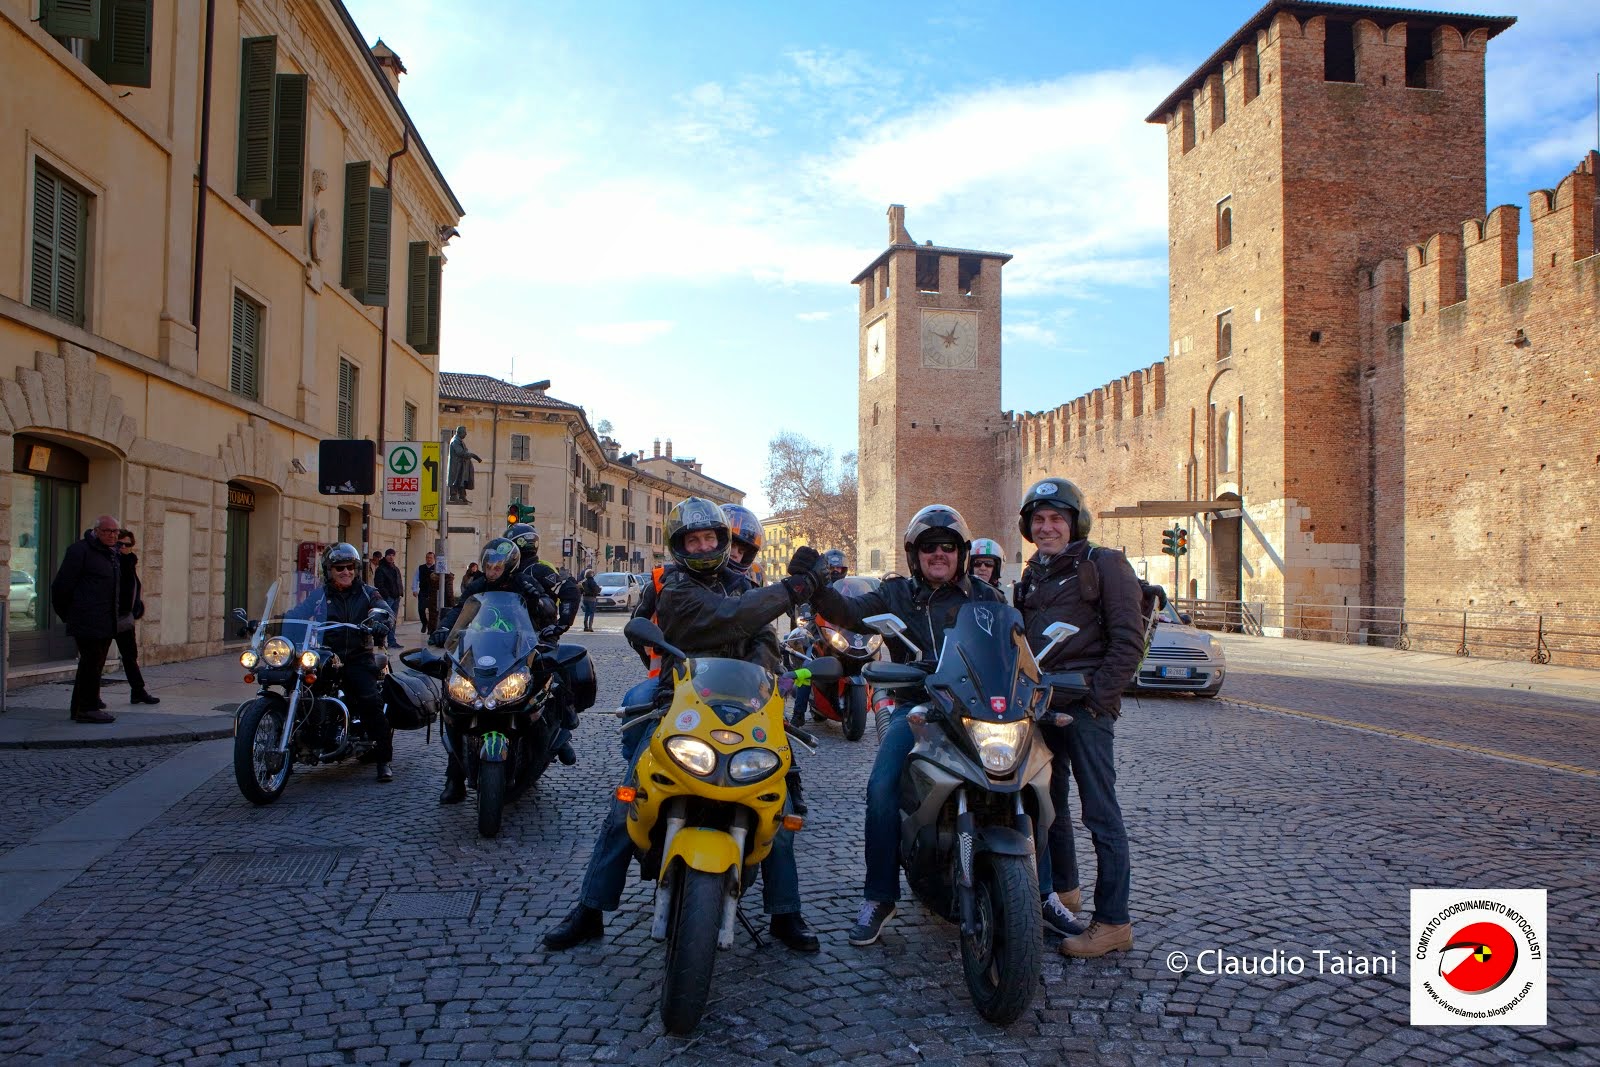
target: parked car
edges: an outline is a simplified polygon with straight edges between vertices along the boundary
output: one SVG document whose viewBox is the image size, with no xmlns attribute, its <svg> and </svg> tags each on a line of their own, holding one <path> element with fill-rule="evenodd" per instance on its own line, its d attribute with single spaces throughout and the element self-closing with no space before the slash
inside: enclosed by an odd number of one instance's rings
<svg viewBox="0 0 1600 1067">
<path fill-rule="evenodd" d="M 1147 653 L 1129 688 L 1129 692 L 1173 691 L 1191 692 L 1200 697 L 1216 697 L 1222 687 L 1226 670 L 1223 647 L 1216 637 L 1198 629 L 1170 603 L 1160 609 Z"/>
<path fill-rule="evenodd" d="M 643 586 L 639 575 L 622 572 L 607 572 L 595 575 L 595 580 L 600 589 L 600 594 L 596 599 L 596 610 L 622 610 L 630 612 L 636 607 L 642 595 Z"/>
<path fill-rule="evenodd" d="M 35 612 L 37 592 L 35 579 L 30 573 L 13 569 L 10 573 L 10 585 L 8 613 L 13 616 L 32 617 Z"/>
</svg>

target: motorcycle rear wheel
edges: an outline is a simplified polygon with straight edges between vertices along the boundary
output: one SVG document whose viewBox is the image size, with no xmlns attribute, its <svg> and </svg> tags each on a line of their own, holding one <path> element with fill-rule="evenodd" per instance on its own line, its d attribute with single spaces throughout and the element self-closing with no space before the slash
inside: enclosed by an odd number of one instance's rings
<svg viewBox="0 0 1600 1067">
<path fill-rule="evenodd" d="M 705 1009 L 714 965 L 724 900 L 723 877 L 681 866 L 675 876 L 679 882 L 673 901 L 667 933 L 667 951 L 660 1010 L 663 1026 L 668 1033 L 687 1034 L 696 1028 Z"/>
<path fill-rule="evenodd" d="M 1029 1008 L 1039 984 L 1042 964 L 1042 918 L 1035 865 L 1027 857 L 991 854 L 982 858 L 975 880 L 977 935 L 961 937 L 963 971 L 975 1008 L 984 1019 L 1000 1027 L 1011 1024 Z"/>
<path fill-rule="evenodd" d="M 477 783 L 478 811 L 478 826 L 480 837 L 493 838 L 500 834 L 507 787 L 507 768 L 503 761 L 481 761 L 478 766 Z"/>
<path fill-rule="evenodd" d="M 233 763 L 236 781 L 243 796 L 258 807 L 274 803 L 283 793 L 292 769 L 292 754 L 277 755 L 276 750 L 281 739 L 284 721 L 282 707 L 273 701 L 258 698 L 247 703 L 241 711 L 234 738 Z M 274 762 L 280 763 L 274 771 L 272 766 Z"/>
</svg>

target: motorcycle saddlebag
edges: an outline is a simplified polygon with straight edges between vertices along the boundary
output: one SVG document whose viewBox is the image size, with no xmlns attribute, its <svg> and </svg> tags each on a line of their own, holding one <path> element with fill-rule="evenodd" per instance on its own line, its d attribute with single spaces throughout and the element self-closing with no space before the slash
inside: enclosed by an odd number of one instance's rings
<svg viewBox="0 0 1600 1067">
<path fill-rule="evenodd" d="M 585 648 L 579 645 L 560 645 L 549 654 L 573 698 L 575 711 L 582 712 L 593 706 L 597 698 L 597 682 L 593 665 Z"/>
<path fill-rule="evenodd" d="M 400 730 L 412 730 L 426 728 L 439 717 L 442 700 L 442 683 L 402 665 L 396 665 L 386 677 L 384 687 L 385 710 L 390 726 Z"/>
</svg>

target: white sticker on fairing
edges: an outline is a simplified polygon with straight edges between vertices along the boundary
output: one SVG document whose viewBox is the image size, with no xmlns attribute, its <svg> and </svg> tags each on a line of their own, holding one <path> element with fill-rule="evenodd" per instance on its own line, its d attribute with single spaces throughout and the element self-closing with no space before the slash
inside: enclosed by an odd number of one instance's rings
<svg viewBox="0 0 1600 1067">
<path fill-rule="evenodd" d="M 1034 488 L 1034 493 L 1039 496 L 1049 496 L 1053 495 L 1057 492 L 1057 488 L 1053 483 L 1047 482 L 1042 482 Z"/>
<path fill-rule="evenodd" d="M 675 722 L 677 728 L 681 730 L 687 731 L 695 729 L 700 724 L 700 717 L 697 711 L 690 709 L 680 713 Z"/>
</svg>

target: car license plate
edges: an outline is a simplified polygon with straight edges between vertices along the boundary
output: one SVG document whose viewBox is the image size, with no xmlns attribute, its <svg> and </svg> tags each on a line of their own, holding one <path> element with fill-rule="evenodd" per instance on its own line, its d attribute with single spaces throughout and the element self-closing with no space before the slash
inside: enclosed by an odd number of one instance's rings
<svg viewBox="0 0 1600 1067">
<path fill-rule="evenodd" d="M 1160 668 L 1160 676 L 1163 678 L 1180 678 L 1185 679 L 1193 677 L 1193 667 L 1164 666 Z"/>
</svg>

